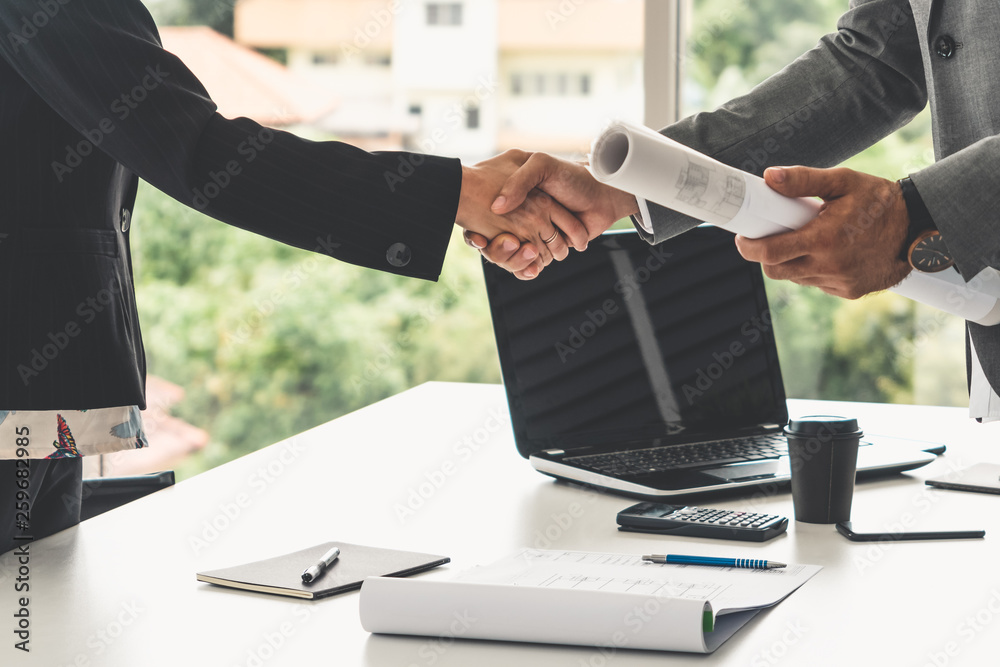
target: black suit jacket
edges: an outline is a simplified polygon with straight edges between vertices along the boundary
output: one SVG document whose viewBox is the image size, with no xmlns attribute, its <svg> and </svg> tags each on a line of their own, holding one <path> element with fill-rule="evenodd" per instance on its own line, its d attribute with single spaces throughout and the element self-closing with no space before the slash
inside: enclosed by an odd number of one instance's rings
<svg viewBox="0 0 1000 667">
<path fill-rule="evenodd" d="M 212 217 L 280 241 L 358 265 L 425 279 L 437 279 L 456 214 L 462 176 L 459 161 L 405 153 L 369 153 L 339 142 L 310 142 L 245 119 L 223 119 L 201 84 L 175 56 L 163 50 L 153 20 L 139 0 L 1 0 L 0 5 L 0 363 L 0 409 L 75 409 L 144 404 L 145 363 L 134 297 L 128 231 L 138 178 Z"/>
</svg>

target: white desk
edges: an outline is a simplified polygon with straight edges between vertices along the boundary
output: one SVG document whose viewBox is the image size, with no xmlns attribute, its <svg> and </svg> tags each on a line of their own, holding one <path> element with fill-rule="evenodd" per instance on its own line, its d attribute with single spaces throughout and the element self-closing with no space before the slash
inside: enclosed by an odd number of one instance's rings
<svg viewBox="0 0 1000 667">
<path fill-rule="evenodd" d="M 0 560 L 0 665 L 242 666 L 307 665 L 421 666 L 572 666 L 689 664 L 750 665 L 996 665 L 1000 642 L 1000 496 L 932 490 L 921 483 L 928 475 L 981 460 L 999 462 L 1000 424 L 976 425 L 962 409 L 791 401 L 792 416 L 818 412 L 855 415 L 868 432 L 896 432 L 948 443 L 948 455 L 915 473 L 858 485 L 854 501 L 854 520 L 887 525 L 909 513 L 917 527 L 985 527 L 986 540 L 896 543 L 883 546 L 847 542 L 830 527 L 792 523 L 787 535 L 762 544 L 618 533 L 614 514 L 633 500 L 560 485 L 534 471 L 515 451 L 501 386 L 429 383 L 255 453 L 32 545 L 30 567 L 31 654 L 14 651 L 15 561 L 10 553 Z M 599 649 L 369 635 L 359 626 L 357 592 L 314 602 L 226 590 L 195 582 L 195 572 L 284 553 L 331 539 L 449 555 L 454 563 L 431 577 L 490 562 L 522 546 L 636 553 L 655 551 L 755 557 L 824 565 L 820 574 L 775 608 L 763 612 L 710 657 L 622 650 L 613 656 Z M 763 510 L 792 516 L 789 492 L 754 501 Z M 750 501 L 732 498 L 703 505 L 739 508 Z"/>
</svg>

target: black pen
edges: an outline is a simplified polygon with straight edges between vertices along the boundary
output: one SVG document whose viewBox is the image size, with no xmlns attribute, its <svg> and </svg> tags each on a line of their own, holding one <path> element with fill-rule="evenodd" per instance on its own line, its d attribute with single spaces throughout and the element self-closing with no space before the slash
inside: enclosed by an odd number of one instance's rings
<svg viewBox="0 0 1000 667">
<path fill-rule="evenodd" d="M 309 583 L 319 577 L 323 571 L 339 557 L 341 550 L 337 547 L 333 547 L 328 551 L 314 564 L 305 570 L 301 576 L 303 582 Z"/>
</svg>

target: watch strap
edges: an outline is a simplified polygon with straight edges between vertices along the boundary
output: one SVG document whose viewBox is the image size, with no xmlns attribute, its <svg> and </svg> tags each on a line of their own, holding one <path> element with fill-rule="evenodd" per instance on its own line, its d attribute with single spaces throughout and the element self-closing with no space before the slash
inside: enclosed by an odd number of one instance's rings
<svg viewBox="0 0 1000 667">
<path fill-rule="evenodd" d="M 937 228 L 928 210 L 915 186 L 909 177 L 904 177 L 898 181 L 907 210 L 909 221 L 907 234 L 900 252 L 900 260 L 909 262 L 908 253 L 913 243 L 923 232 Z"/>
</svg>

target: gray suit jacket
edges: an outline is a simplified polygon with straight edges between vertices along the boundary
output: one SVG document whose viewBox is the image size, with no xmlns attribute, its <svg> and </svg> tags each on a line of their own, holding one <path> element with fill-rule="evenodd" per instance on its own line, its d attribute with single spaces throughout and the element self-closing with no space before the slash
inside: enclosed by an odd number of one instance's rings
<svg viewBox="0 0 1000 667">
<path fill-rule="evenodd" d="M 852 0 L 849 11 L 838 21 L 838 31 L 824 37 L 816 47 L 745 95 L 710 113 L 700 113 L 667 128 L 662 133 L 733 166 L 758 174 L 772 165 L 834 166 L 905 124 L 930 101 L 936 162 L 910 175 L 967 280 L 987 267 L 1000 267 L 1000 236 L 994 231 L 1000 221 L 1000 31 L 1000 4 L 994 1 L 974 0 L 947 3 L 940 0 Z M 994 390 L 1000 389 L 1000 327 L 969 326 L 979 359 Z M 646 240 L 656 243 L 693 227 L 698 221 L 650 203 L 653 232 Z"/>
</svg>

